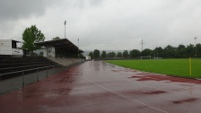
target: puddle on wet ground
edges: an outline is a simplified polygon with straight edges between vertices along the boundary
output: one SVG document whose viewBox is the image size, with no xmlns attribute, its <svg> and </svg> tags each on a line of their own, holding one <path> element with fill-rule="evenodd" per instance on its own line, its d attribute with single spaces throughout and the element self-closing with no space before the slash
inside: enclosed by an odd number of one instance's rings
<svg viewBox="0 0 201 113">
<path fill-rule="evenodd" d="M 188 98 L 186 99 L 174 101 L 172 102 L 175 104 L 180 104 L 188 102 L 189 103 L 197 101 L 199 98 Z"/>
<path fill-rule="evenodd" d="M 166 81 L 164 82 L 168 83 L 170 82 L 166 82 L 169 81 L 171 82 L 169 83 L 173 82 L 188 83 L 201 84 L 201 81 L 199 80 L 184 78 L 169 76 L 159 75 L 151 74 L 153 75 L 147 74 L 141 74 L 139 75 L 135 75 L 128 78 L 134 78 L 138 80 L 136 81 Z"/>
<path fill-rule="evenodd" d="M 167 92 L 164 91 L 157 90 L 155 91 L 144 92 L 144 94 L 150 94 L 148 95 L 155 94 L 162 94 Z"/>
<path fill-rule="evenodd" d="M 135 91 L 123 92 L 121 93 L 125 93 L 131 95 L 155 95 L 167 93 L 166 91 L 158 90 L 153 90 L 149 91 Z"/>
<path fill-rule="evenodd" d="M 123 69 L 113 70 L 115 69 L 111 70 L 111 71 L 116 72 L 140 72 L 136 70 L 127 69 L 121 70 Z"/>
</svg>

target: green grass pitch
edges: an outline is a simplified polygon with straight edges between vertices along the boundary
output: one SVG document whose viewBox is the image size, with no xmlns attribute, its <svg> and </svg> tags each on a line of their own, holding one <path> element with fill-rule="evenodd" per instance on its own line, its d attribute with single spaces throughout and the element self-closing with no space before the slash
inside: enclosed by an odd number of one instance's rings
<svg viewBox="0 0 201 113">
<path fill-rule="evenodd" d="M 117 65 L 121 66 L 138 70 L 143 71 L 157 73 L 169 75 L 173 76 L 177 76 L 189 78 L 201 78 L 201 59 L 192 59 L 191 61 L 192 73 L 190 76 L 189 59 L 161 59 L 155 60 L 157 59 L 152 59 L 150 60 L 110 60 L 106 61 L 106 62 Z"/>
</svg>

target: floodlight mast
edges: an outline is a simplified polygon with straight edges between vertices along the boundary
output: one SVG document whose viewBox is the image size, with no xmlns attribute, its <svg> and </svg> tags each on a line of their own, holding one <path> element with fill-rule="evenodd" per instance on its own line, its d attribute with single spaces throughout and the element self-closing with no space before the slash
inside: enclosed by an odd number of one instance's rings
<svg viewBox="0 0 201 113">
<path fill-rule="evenodd" d="M 195 41 L 195 58 L 197 55 L 197 46 L 196 48 L 197 42 L 197 37 L 194 37 Z"/>
<path fill-rule="evenodd" d="M 139 44 L 141 44 L 141 48 L 142 50 L 140 51 L 143 51 L 144 42 L 142 37 L 141 43 Z"/>
<path fill-rule="evenodd" d="M 79 48 L 79 37 L 78 39 L 78 50 Z"/>
<path fill-rule="evenodd" d="M 64 21 L 64 38 L 66 38 L 66 25 L 67 21 Z"/>
</svg>

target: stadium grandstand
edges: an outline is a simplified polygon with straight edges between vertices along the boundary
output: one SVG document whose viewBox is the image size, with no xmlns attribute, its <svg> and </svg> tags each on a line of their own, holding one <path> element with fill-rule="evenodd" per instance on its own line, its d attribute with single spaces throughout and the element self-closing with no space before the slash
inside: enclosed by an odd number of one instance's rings
<svg viewBox="0 0 201 113">
<path fill-rule="evenodd" d="M 44 71 L 42 72 L 47 71 L 43 74 L 51 74 L 50 72 L 55 70 L 57 68 L 61 69 L 65 69 L 71 66 L 82 62 L 81 58 L 80 60 L 78 55 L 84 51 L 81 50 L 75 45 L 70 41 L 67 39 L 62 39 L 46 41 L 35 43 L 35 45 L 42 46 L 40 50 L 35 51 L 36 53 L 39 52 L 38 56 L 25 56 L 22 48 L 17 48 L 17 43 L 21 43 L 20 42 L 15 40 L 6 39 L 4 40 L 0 40 L 0 47 L 1 45 L 0 52 L 0 80 L 7 80 L 22 76 L 21 78 L 24 80 L 24 76 L 30 75 L 30 74 L 36 78 L 35 76 L 42 76 L 41 74 L 39 75 L 38 73 Z M 15 81 L 13 82 L 17 82 L 19 81 Z M 37 72 L 37 74 L 33 74 L 36 73 Z M 36 82 L 39 80 L 35 81 Z"/>
<path fill-rule="evenodd" d="M 79 58 L 79 54 L 84 52 L 81 50 L 75 45 L 70 41 L 69 40 L 65 38 L 66 39 L 60 39 L 47 41 L 35 43 L 36 45 L 41 46 L 42 46 L 42 49 L 38 51 L 38 53 L 52 61 L 57 63 L 63 66 L 67 66 L 72 65 L 76 63 L 78 63 L 82 60 L 80 59 Z"/>
</svg>

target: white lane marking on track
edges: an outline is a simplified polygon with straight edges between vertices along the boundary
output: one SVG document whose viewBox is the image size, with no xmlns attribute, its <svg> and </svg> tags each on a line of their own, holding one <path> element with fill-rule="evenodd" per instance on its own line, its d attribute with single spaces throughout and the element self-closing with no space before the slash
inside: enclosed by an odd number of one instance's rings
<svg viewBox="0 0 201 113">
<path fill-rule="evenodd" d="M 99 84 L 95 83 L 92 81 L 88 79 L 84 76 L 85 79 L 91 83 L 95 85 L 108 91 L 116 94 L 131 101 L 136 102 L 137 102 L 146 106 L 152 109 L 166 113 L 168 113 L 168 112 L 163 110 L 149 105 L 142 102 L 128 97 L 122 94 L 112 90 L 103 86 Z"/>
</svg>

